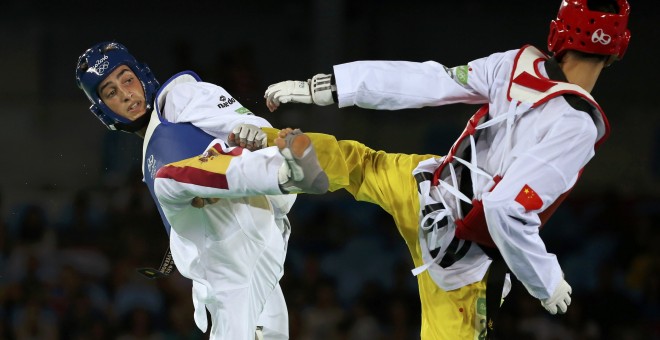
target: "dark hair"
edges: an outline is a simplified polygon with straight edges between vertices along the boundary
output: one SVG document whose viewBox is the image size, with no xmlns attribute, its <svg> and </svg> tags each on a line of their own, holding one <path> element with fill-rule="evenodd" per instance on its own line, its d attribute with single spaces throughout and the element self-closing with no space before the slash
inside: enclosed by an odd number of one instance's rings
<svg viewBox="0 0 660 340">
<path fill-rule="evenodd" d="M 570 53 L 576 56 L 581 59 L 593 59 L 597 61 L 601 61 L 606 62 L 610 57 L 610 55 L 596 54 L 584 52 L 576 50 L 567 50 L 566 53 Z"/>
<path fill-rule="evenodd" d="M 619 13 L 619 8 L 617 2 L 614 0 L 587 0 L 587 6 L 589 10 L 608 13 Z"/>
</svg>

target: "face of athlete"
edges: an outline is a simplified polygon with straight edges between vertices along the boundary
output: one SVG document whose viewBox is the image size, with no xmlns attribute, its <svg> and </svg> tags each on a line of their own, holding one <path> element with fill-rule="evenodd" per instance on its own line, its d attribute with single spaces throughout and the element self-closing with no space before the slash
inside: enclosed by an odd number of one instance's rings
<svg viewBox="0 0 660 340">
<path fill-rule="evenodd" d="M 108 75 L 98 86 L 97 91 L 103 102 L 114 112 L 119 115 L 133 121 L 146 113 L 146 104 L 144 90 L 141 83 L 133 71 L 127 65 L 121 65 Z"/>
</svg>

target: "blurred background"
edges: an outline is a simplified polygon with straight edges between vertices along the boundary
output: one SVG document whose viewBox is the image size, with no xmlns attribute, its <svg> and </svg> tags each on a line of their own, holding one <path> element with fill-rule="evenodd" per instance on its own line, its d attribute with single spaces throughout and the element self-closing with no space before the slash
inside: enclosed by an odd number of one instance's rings
<svg viewBox="0 0 660 340">
<path fill-rule="evenodd" d="M 190 282 L 176 273 L 166 279 L 150 281 L 136 274 L 135 267 L 158 266 L 167 246 L 167 237 L 140 173 L 141 139 L 126 133 L 110 133 L 87 110 L 89 103 L 74 82 L 74 68 L 79 55 L 98 41 L 117 40 L 150 66 L 161 82 L 181 70 L 193 70 L 205 80 L 225 87 L 239 102 L 278 127 L 292 126 L 361 141 L 373 148 L 392 152 L 445 154 L 476 108 L 468 105 L 389 112 L 292 105 L 269 114 L 262 97 L 267 85 L 287 79 L 307 79 L 317 73 L 330 73 L 334 64 L 363 59 L 434 60 L 452 67 L 489 54 L 531 44 L 545 50 L 549 21 L 555 17 L 560 1 L 395 1 L 391 0 L 225 1 L 67 1 L 5 0 L 0 3 L 0 98 L 2 165 L 0 180 L 0 339 L 206 339 L 193 325 Z M 610 139 L 601 147 L 571 195 L 542 232 L 550 251 L 557 254 L 573 291 L 573 303 L 567 315 L 550 317 L 517 281 L 503 307 L 502 331 L 507 339 L 660 339 L 659 265 L 660 253 L 660 122 L 655 96 L 660 91 L 658 66 L 658 1 L 631 1 L 631 43 L 624 60 L 605 70 L 593 94 L 608 115 L 612 129 Z M 346 192 L 338 192 L 318 197 L 300 196 L 290 215 L 293 231 L 282 285 L 289 306 L 291 339 L 419 339 L 419 301 L 410 256 L 390 217 L 377 206 L 355 202 Z"/>
</svg>

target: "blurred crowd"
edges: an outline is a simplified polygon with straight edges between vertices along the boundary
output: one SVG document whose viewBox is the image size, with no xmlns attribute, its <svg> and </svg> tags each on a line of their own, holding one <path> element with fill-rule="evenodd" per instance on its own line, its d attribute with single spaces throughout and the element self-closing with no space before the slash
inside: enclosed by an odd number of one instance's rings
<svg viewBox="0 0 660 340">
<path fill-rule="evenodd" d="M 13 214 L 0 218 L 0 339 L 95 339 L 204 339 L 208 337 L 194 327 L 190 282 L 175 272 L 167 278 L 150 280 L 139 275 L 135 268 L 157 267 L 167 247 L 167 237 L 139 171 L 131 171 L 120 185 L 78 191 L 57 213 L 30 202 L 8 209 Z M 418 294 L 407 249 L 389 216 L 376 206 L 353 201 L 347 193 L 338 192 L 322 196 L 299 196 L 290 216 L 293 228 L 284 277 L 281 282 L 289 307 L 291 340 L 418 339 L 420 323 Z M 600 197 L 570 197 L 542 232 L 549 249 L 558 255 L 574 293 L 571 307 L 565 316 L 549 316 L 514 278 L 514 286 L 503 307 L 501 332 L 509 339 L 660 339 L 660 285 L 658 273 L 660 260 L 660 234 L 656 226 L 660 224 L 660 202 L 653 198 L 624 197 L 614 192 Z"/>
<path fill-rule="evenodd" d="M 136 268 L 158 266 L 168 246 L 167 235 L 140 173 L 141 140 L 133 135 L 107 133 L 100 154 L 102 183 L 70 192 L 65 189 L 33 188 L 35 199 L 8 203 L 12 192 L 0 190 L 0 340 L 106 340 L 193 340 L 209 338 L 194 326 L 190 282 L 175 271 L 167 278 L 150 280 L 138 274 Z M 136 35 L 127 15 L 120 16 L 112 37 L 137 50 L 149 36 L 160 48 L 144 47 L 144 58 L 161 78 L 191 68 L 208 81 L 221 85 L 256 113 L 267 114 L 262 102 L 265 85 L 257 69 L 268 69 L 269 81 L 314 74 L 305 69 L 322 72 L 335 62 L 356 59 L 434 59 L 441 56 L 448 63 L 463 62 L 493 48 L 514 48 L 531 37 L 545 37 L 547 26 L 538 26 L 533 12 L 521 14 L 492 1 L 455 2 L 450 10 L 441 2 L 401 6 L 397 1 L 345 1 L 345 17 L 333 19 L 345 25 L 344 48 L 329 48 L 309 38 L 317 29 L 299 31 L 300 18 L 326 19 L 328 13 L 291 1 L 273 3 L 279 14 L 266 10 L 240 12 L 243 2 L 223 3 L 214 11 L 203 5 L 187 8 L 208 13 L 191 16 L 195 23 L 184 20 L 176 1 L 175 19 L 165 20 L 168 7 L 144 2 L 152 16 L 143 16 L 142 35 Z M 570 195 L 541 232 L 549 250 L 557 255 L 573 292 L 573 301 L 566 315 L 552 316 L 513 278 L 513 288 L 502 307 L 500 324 L 502 339 L 531 340 L 660 340 L 660 197 L 613 191 L 609 193 L 575 193 Z M 420 304 L 409 252 L 390 217 L 377 206 L 356 202 L 344 191 L 320 196 L 300 195 L 290 214 L 292 229 L 282 287 L 288 304 L 291 340 L 397 340 L 420 339 Z M 71 66 L 81 47 L 109 34 L 107 22 L 98 18 L 108 7 L 99 3 L 95 16 L 87 6 L 40 3 L 41 11 L 33 10 L 30 1 L 10 1 L 3 8 L 6 27 L 14 32 L 3 37 L 8 78 L 1 98 L 19 108 L 7 123 L 21 138 L 2 143 L 22 152 L 70 139 L 81 145 L 80 132 L 72 133 L 80 117 L 96 120 L 84 109 L 89 105 L 73 85 Z M 610 100 L 606 109 L 617 122 L 620 145 L 609 144 L 614 152 L 601 165 L 620 156 L 621 170 L 590 168 L 589 174 L 610 171 L 622 183 L 634 167 L 649 159 L 656 184 L 660 174 L 660 130 L 654 110 L 645 104 L 650 92 L 645 53 L 628 53 L 624 71 L 610 78 L 616 93 L 605 92 L 597 98 L 620 97 L 626 100 Z M 276 128 L 298 123 L 303 128 L 318 126 L 317 130 L 358 137 L 368 145 L 391 144 L 388 152 L 408 143 L 413 152 L 434 153 L 447 149 L 464 126 L 466 115 L 442 118 L 442 124 L 434 124 L 432 114 L 420 119 L 407 119 L 404 111 L 396 114 L 379 113 L 380 128 L 372 130 L 374 118 L 347 113 L 341 117 L 320 108 L 313 119 L 298 119 L 295 109 L 289 110 L 287 119 L 268 118 Z M 483 25 L 465 25 L 465 12 L 473 22 L 492 22 L 505 34 L 491 34 L 481 44 L 455 44 L 483 35 Z M 264 26 L 294 32 L 278 39 L 280 52 L 272 53 L 273 44 L 262 44 Z M 189 38 L 168 45 L 177 30 L 192 32 L 198 23 L 204 23 L 202 45 Z M 657 36 L 652 16 L 642 16 L 631 24 L 649 27 L 633 31 L 641 38 Z M 442 44 L 448 32 L 438 29 L 438 22 L 452 20 L 452 39 Z M 87 147 L 66 152 L 97 154 L 94 142 Z M 79 19 L 70 23 L 51 15 L 59 11 Z M 23 110 L 33 101 L 44 106 L 30 115 Z M 311 20 L 321 32 L 330 33 L 325 20 Z M 36 167 L 29 161 L 29 169 L 7 164 L 8 171 L 23 172 Z M 247 36 L 258 42 L 230 49 Z M 71 107 L 61 105 L 59 98 L 80 100 Z M 653 137 L 647 138 L 643 127 L 656 125 Z M 58 121 L 66 122 L 66 130 L 50 129 Z M 405 138 L 399 137 L 402 124 L 410 127 Z M 35 138 L 45 132 L 55 135 L 52 140 Z M 412 24 L 392 25 L 392 16 Z M 513 13 L 515 20 L 503 20 L 503 13 Z M 136 12 L 140 2 L 125 2 Z M 24 118 L 30 123 L 30 130 L 20 128 Z M 28 53 L 33 46 L 49 53 Z M 35 130 L 33 120 L 48 128 Z M 223 51 L 216 59 L 213 53 L 215 47 Z M 556 7 L 539 1 L 533 8 L 545 6 Z M 77 175 L 61 170 L 68 179 Z M 651 144 L 649 156 L 642 147 Z M 209 47 L 209 36 L 217 40 Z M 208 54 L 211 64 L 202 62 Z M 54 173 L 59 164 L 50 164 Z"/>
</svg>

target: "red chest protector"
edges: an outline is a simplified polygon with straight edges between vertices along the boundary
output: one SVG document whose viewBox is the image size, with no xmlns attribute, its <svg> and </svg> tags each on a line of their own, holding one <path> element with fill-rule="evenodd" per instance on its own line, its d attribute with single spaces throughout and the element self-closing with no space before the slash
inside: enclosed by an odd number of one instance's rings
<svg viewBox="0 0 660 340">
<path fill-rule="evenodd" d="M 597 127 L 598 135 L 595 147 L 599 146 L 609 136 L 609 123 L 603 111 L 590 94 L 577 85 L 548 79 L 539 72 L 538 65 L 549 57 L 533 46 L 526 45 L 517 54 L 512 71 L 507 94 L 508 100 L 513 102 L 531 104 L 530 110 L 558 96 L 569 94 L 576 95 L 588 102 L 594 108 L 594 114 L 591 115 Z M 492 248 L 497 248 L 489 233 L 484 213 L 483 205 L 480 200 L 473 199 L 471 210 L 461 219 L 455 219 L 456 227 L 455 236 L 460 239 L 476 242 L 481 245 Z M 441 177 L 446 170 L 449 163 L 457 164 L 455 156 L 465 159 L 464 155 L 470 146 L 470 136 L 478 137 L 477 126 L 488 119 L 489 105 L 484 105 L 470 118 L 464 131 L 453 145 L 441 164 L 434 173 L 432 185 L 438 185 Z M 549 207 L 538 213 L 542 227 L 571 190 L 568 190 L 560 196 Z M 503 176 L 496 173 L 493 177 L 494 185 L 490 188 L 491 192 Z"/>
</svg>

